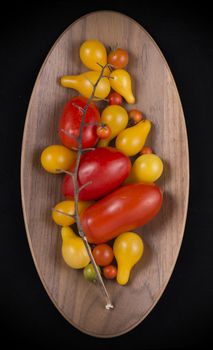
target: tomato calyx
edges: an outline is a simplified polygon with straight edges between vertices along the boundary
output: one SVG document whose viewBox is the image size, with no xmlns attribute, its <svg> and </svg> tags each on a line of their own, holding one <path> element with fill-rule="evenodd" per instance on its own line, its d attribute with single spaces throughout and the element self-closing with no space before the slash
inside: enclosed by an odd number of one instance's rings
<svg viewBox="0 0 213 350">
<path fill-rule="evenodd" d="M 109 45 L 107 48 L 107 54 L 108 54 L 114 51 L 118 48 L 118 43 L 117 43 L 113 45 Z"/>
</svg>

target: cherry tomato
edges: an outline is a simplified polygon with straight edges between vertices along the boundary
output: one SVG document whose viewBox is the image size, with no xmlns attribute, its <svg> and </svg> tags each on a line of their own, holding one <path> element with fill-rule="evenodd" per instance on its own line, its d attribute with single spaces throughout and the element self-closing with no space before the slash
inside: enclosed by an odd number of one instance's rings
<svg viewBox="0 0 213 350">
<path fill-rule="evenodd" d="M 89 281 L 90 281 L 94 282 L 96 279 L 97 278 L 96 273 L 92 264 L 91 262 L 90 264 L 89 264 L 84 268 L 83 273 L 83 274 L 86 280 L 87 279 Z M 98 268 L 101 274 L 101 271 L 99 267 Z"/>
<path fill-rule="evenodd" d="M 122 101 L 123 101 L 122 97 L 119 93 L 115 92 L 111 92 L 108 97 L 109 103 L 109 105 L 122 105 Z"/>
<path fill-rule="evenodd" d="M 151 147 L 146 146 L 144 147 L 143 148 L 140 153 L 141 155 L 146 154 L 152 154 L 153 152 L 151 148 Z"/>
<path fill-rule="evenodd" d="M 147 185 L 140 183 L 135 183 L 121 187 L 100 200 L 85 210 L 80 216 L 81 224 L 89 242 L 92 243 L 98 244 L 106 242 L 126 231 L 134 230 L 136 228 L 144 225 L 152 219 L 159 211 L 162 205 L 162 194 L 158 186 L 152 184 Z"/>
<path fill-rule="evenodd" d="M 74 162 L 76 158 L 76 153 L 61 145 L 51 145 L 44 149 L 41 155 L 41 163 L 44 169 L 48 172 L 56 174 L 61 172 L 57 169 L 68 170 Z"/>
<path fill-rule="evenodd" d="M 79 187 L 91 181 L 91 183 L 80 191 L 79 196 L 79 200 L 92 200 L 98 199 L 111 192 L 121 185 L 129 175 L 131 168 L 131 164 L 130 159 L 121 152 L 111 147 L 99 147 L 94 150 L 84 153 L 81 157 L 78 173 L 78 183 Z M 62 192 L 66 198 L 73 198 L 74 192 L 73 178 L 69 175 L 66 175 L 63 182 L 62 187 Z"/>
<path fill-rule="evenodd" d="M 130 120 L 132 120 L 136 125 L 139 122 L 143 119 L 143 115 L 142 115 L 141 111 L 140 111 L 136 109 L 133 109 L 128 112 L 128 113 Z"/>
<path fill-rule="evenodd" d="M 62 144 L 69 148 L 77 147 L 78 145 L 77 140 L 74 138 L 72 136 L 78 137 L 79 135 L 81 119 L 82 119 L 82 109 L 86 106 L 88 99 L 84 97 L 80 96 L 76 96 L 71 99 L 67 102 L 65 106 L 59 122 L 59 136 L 61 140 Z M 99 111 L 94 102 L 91 102 L 87 110 L 85 119 L 85 123 L 94 123 L 94 125 L 90 125 L 84 126 L 83 131 L 83 137 L 82 144 L 83 148 L 92 147 L 95 145 L 98 140 L 98 137 L 96 132 L 97 124 L 100 120 L 100 116 Z M 65 129 L 65 133 L 61 131 Z M 68 135 L 66 133 L 69 133 L 71 136 Z"/>
<path fill-rule="evenodd" d="M 109 126 L 104 124 L 102 125 L 100 125 L 97 129 L 97 134 L 100 139 L 105 139 L 109 137 L 110 137 L 111 133 L 111 130 Z"/>
<path fill-rule="evenodd" d="M 103 274 L 106 279 L 114 279 L 117 275 L 117 268 L 115 266 L 111 265 L 107 266 L 106 265 L 103 269 Z"/>
<path fill-rule="evenodd" d="M 113 251 L 113 249 L 107 244 L 100 244 L 95 247 L 92 252 L 94 258 L 97 265 L 101 266 L 105 266 L 109 265 L 112 261 L 114 256 Z"/>
<path fill-rule="evenodd" d="M 118 48 L 115 50 L 110 52 L 108 56 L 108 63 L 112 65 L 115 69 L 121 69 L 127 66 L 129 58 L 128 59 L 128 54 L 126 50 L 119 48 Z"/>
</svg>

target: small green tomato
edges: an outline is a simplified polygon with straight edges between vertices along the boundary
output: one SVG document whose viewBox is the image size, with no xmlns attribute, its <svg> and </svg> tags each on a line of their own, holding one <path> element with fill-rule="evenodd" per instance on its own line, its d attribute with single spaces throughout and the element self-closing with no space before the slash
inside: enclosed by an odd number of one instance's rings
<svg viewBox="0 0 213 350">
<path fill-rule="evenodd" d="M 89 264 L 85 267 L 83 271 L 84 277 L 86 280 L 94 282 L 96 279 L 97 278 L 96 273 L 93 267 L 92 263 Z M 101 270 L 98 265 L 98 268 L 101 274 Z"/>
</svg>

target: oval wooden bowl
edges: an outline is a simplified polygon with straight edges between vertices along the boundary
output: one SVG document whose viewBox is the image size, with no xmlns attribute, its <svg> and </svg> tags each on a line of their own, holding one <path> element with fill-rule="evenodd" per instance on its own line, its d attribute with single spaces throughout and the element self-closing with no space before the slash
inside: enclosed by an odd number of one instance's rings
<svg viewBox="0 0 213 350">
<path fill-rule="evenodd" d="M 40 278 L 50 298 L 61 313 L 71 324 L 85 333 L 99 337 L 113 337 L 129 331 L 142 321 L 152 309 L 162 294 L 172 273 L 180 248 L 183 236 L 187 210 L 189 183 L 189 166 L 187 136 L 183 111 L 175 82 L 165 59 L 156 44 L 146 31 L 134 20 L 122 14 L 109 11 L 102 11 L 89 14 L 74 22 L 58 39 L 48 55 L 41 69 L 35 84 L 28 109 L 23 138 L 21 169 L 21 184 L 23 209 L 27 235 L 32 255 Z M 40 166 L 40 153 L 46 146 L 59 143 L 57 132 L 58 121 L 64 105 L 69 98 L 76 95 L 75 91 L 62 88 L 58 82 L 60 75 L 77 74 L 87 69 L 81 64 L 79 57 L 79 49 L 81 42 L 91 38 L 98 39 L 107 46 L 117 45 L 128 50 L 130 57 L 128 68 L 133 80 L 133 88 L 137 102 L 134 107 L 141 109 L 154 123 L 148 143 L 164 161 L 164 173 L 159 182 L 164 194 L 164 202 L 160 214 L 143 228 L 135 230 L 141 233 L 145 244 L 145 252 L 141 262 L 134 267 L 129 283 L 124 287 L 120 286 L 114 281 L 107 281 L 106 285 L 116 308 L 112 311 L 105 310 L 103 297 L 95 285 L 86 281 L 80 271 L 70 269 L 64 262 L 61 255 L 61 243 L 60 229 L 51 221 L 51 208 L 62 199 L 60 188 L 63 176 L 47 174 Z"/>
</svg>

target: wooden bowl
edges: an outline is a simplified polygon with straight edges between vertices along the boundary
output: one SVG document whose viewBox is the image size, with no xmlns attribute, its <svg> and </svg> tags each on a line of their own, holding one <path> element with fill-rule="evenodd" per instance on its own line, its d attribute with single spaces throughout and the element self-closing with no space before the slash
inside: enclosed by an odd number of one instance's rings
<svg viewBox="0 0 213 350">
<path fill-rule="evenodd" d="M 21 184 L 23 209 L 27 235 L 32 255 L 40 278 L 50 298 L 62 315 L 75 327 L 88 334 L 99 337 L 114 337 L 129 331 L 141 322 L 153 308 L 162 294 L 171 276 L 180 248 L 183 236 L 187 210 L 189 183 L 189 166 L 187 136 L 183 112 L 177 89 L 173 77 L 165 59 L 156 44 L 146 31 L 134 20 L 119 13 L 108 11 L 90 13 L 74 22 L 59 38 L 49 53 L 40 71 L 33 90 L 27 114 L 23 139 L 21 170 Z M 51 219 L 51 208 L 62 199 L 60 187 L 63 176 L 47 174 L 40 166 L 40 154 L 47 145 L 60 143 L 57 132 L 58 121 L 64 105 L 69 98 L 76 95 L 76 91 L 62 88 L 58 83 L 60 75 L 77 74 L 87 69 L 81 64 L 79 57 L 79 47 L 82 42 L 90 38 L 98 39 L 107 46 L 117 45 L 128 50 L 130 57 L 128 68 L 133 80 L 133 88 L 137 102 L 134 107 L 139 108 L 154 122 L 148 143 L 164 161 L 164 172 L 159 182 L 164 194 L 164 202 L 161 211 L 154 220 L 136 232 L 141 233 L 145 244 L 145 252 L 141 262 L 137 264 L 133 270 L 128 285 L 120 286 L 114 280 L 105 282 L 116 308 L 110 311 L 105 310 L 103 298 L 98 288 L 84 279 L 81 271 L 71 269 L 64 263 L 61 253 L 61 243 L 60 228 L 55 225 Z"/>
</svg>

